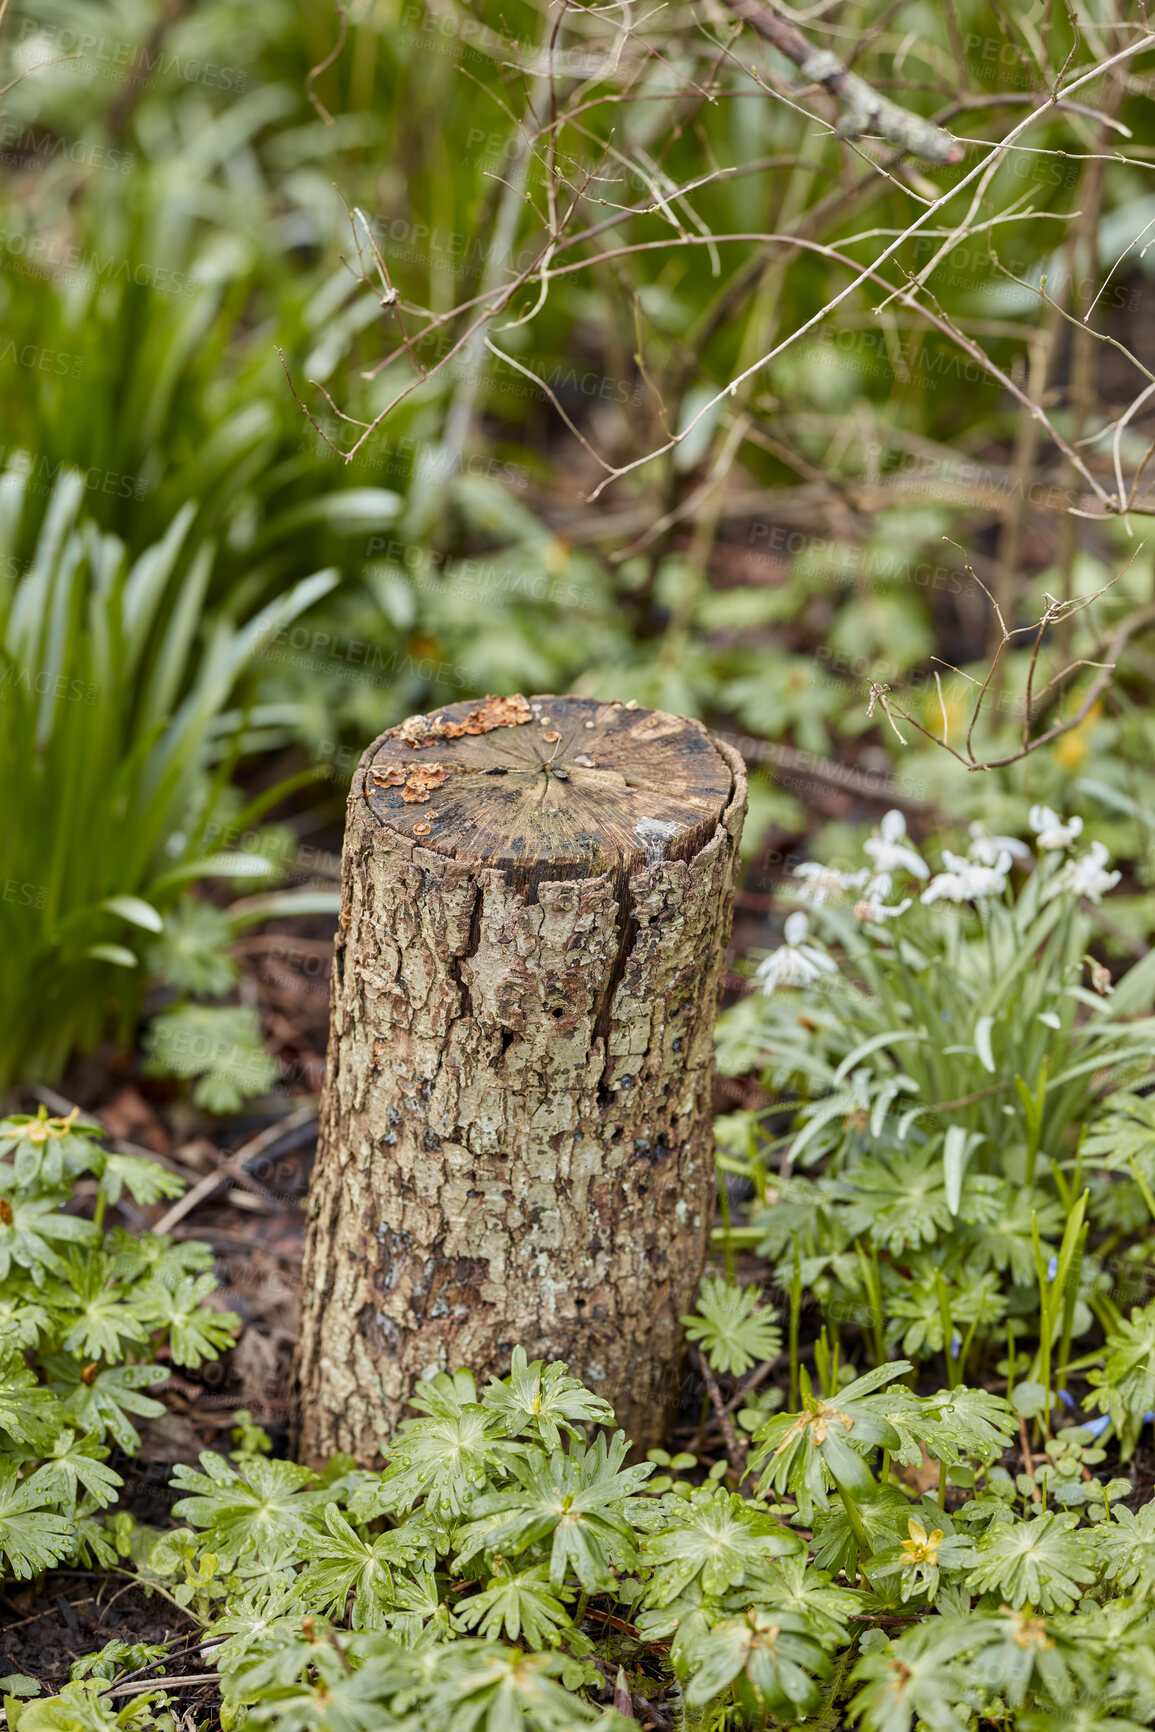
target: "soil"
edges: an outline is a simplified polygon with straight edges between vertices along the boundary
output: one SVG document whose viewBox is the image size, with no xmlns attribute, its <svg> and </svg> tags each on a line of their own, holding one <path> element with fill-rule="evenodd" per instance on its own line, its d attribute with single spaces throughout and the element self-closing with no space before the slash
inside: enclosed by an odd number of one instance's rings
<svg viewBox="0 0 1155 1732">
<path fill-rule="evenodd" d="M 174 1653 L 197 1642 L 196 1620 L 156 1594 L 151 1595 L 136 1583 L 102 1572 L 54 1571 L 40 1588 L 7 1584 L 0 1594 L 4 1625 L 0 1630 L 0 1675 L 22 1674 L 39 1682 L 45 1695 L 54 1693 L 68 1681 L 70 1664 L 116 1638 L 128 1642 L 175 1643 Z M 197 1654 L 183 1659 L 171 1656 L 154 1668 L 156 1675 L 174 1676 L 206 1669 Z M 203 1706 L 216 1698 L 215 1685 L 205 1685 L 183 1700 L 197 1721 L 203 1718 Z"/>
</svg>

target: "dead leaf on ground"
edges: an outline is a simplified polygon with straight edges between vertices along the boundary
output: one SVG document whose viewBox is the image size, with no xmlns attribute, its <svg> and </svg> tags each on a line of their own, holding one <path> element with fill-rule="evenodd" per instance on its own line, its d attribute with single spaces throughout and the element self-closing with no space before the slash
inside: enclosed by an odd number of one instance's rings
<svg viewBox="0 0 1155 1732">
<path fill-rule="evenodd" d="M 116 1139 L 135 1143 L 164 1155 L 170 1154 L 170 1138 L 160 1119 L 135 1086 L 128 1084 L 121 1088 L 109 1103 L 100 1109 L 100 1117 L 111 1136 Z"/>
</svg>

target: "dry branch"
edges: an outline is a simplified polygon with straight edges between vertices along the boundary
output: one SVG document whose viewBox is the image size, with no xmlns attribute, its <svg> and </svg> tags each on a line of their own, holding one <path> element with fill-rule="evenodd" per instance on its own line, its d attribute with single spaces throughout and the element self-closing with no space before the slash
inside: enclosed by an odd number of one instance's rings
<svg viewBox="0 0 1155 1732">
<path fill-rule="evenodd" d="M 964 562 L 969 574 L 991 601 L 1000 636 L 984 681 L 971 680 L 978 688 L 962 751 L 949 745 L 944 706 L 944 733 L 941 739 L 893 699 L 888 684 L 871 684 L 867 715 L 872 718 L 876 705 L 881 707 L 903 746 L 908 744 L 893 718 L 897 715 L 972 771 L 1005 768 L 1080 727 L 1109 688 L 1123 653 L 1131 640 L 1155 625 L 1155 603 L 1133 609 L 1101 642 L 1101 656 L 1077 658 L 1066 663 L 1036 695 L 1034 683 L 1044 636 L 1051 625 L 1062 624 L 1097 600 L 1124 575 L 1142 550 L 1142 544 L 1120 574 L 1092 595 L 1061 602 L 1048 595 L 1045 613 L 1030 627 L 1008 629 L 997 599 L 976 575 L 969 561 Z M 1005 653 L 1016 637 L 1034 635 L 1026 685 L 1021 746 L 1002 756 L 980 759 L 972 751 L 972 739 Z M 1031 736 L 1032 709 L 1050 691 L 1060 694 L 1080 668 L 1096 668 L 1095 677 L 1087 688 L 1074 715 Z"/>
<path fill-rule="evenodd" d="M 762 0 L 724 0 L 733 13 L 799 67 L 806 79 L 824 86 L 845 110 L 836 130 L 839 136 L 852 141 L 867 136 L 878 136 L 903 151 L 941 164 L 957 164 L 965 155 L 965 147 L 949 133 L 923 117 L 901 107 L 844 66 L 832 51 L 814 47 L 799 29 Z"/>
</svg>

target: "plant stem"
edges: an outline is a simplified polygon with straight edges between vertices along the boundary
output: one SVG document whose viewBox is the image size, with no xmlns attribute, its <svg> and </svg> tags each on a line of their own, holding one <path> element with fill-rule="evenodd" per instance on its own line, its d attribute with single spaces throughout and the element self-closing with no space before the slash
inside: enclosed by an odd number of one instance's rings
<svg viewBox="0 0 1155 1732">
<path fill-rule="evenodd" d="M 872 1241 L 871 1248 L 871 1270 L 872 1278 L 870 1295 L 876 1366 L 885 1362 L 886 1357 L 884 1324 L 881 1285 L 877 1246 Z"/>
<path fill-rule="evenodd" d="M 1065 1390 L 1076 1306 L 1078 1301 L 1078 1295 L 1084 1249 L 1089 1230 L 1089 1223 L 1085 1223 L 1080 1231 L 1062 1295 L 1062 1318 L 1058 1360 L 1056 1368 L 1056 1387 Z"/>
<path fill-rule="evenodd" d="M 798 1404 L 799 1372 L 799 1328 L 802 1290 L 800 1256 L 797 1241 L 794 1250 L 794 1261 L 790 1291 L 789 1342 L 789 1412 L 796 1412 Z"/>
<path fill-rule="evenodd" d="M 952 1390 L 957 1387 L 960 1376 L 959 1365 L 952 1351 L 954 1328 L 950 1308 L 949 1295 L 941 1274 L 936 1270 L 935 1279 L 943 1338 L 943 1346 L 947 1372 L 948 1386 Z"/>
<path fill-rule="evenodd" d="M 1006 1328 L 1007 1350 L 1007 1383 L 1006 1400 L 1011 1401 L 1015 1380 L 1016 1351 L 1014 1334 L 1011 1322 L 1008 1318 Z"/>
<path fill-rule="evenodd" d="M 1128 1155 L 1128 1163 L 1135 1181 L 1139 1188 L 1145 1203 L 1155 1221 L 1155 1196 L 1140 1171 L 1133 1155 Z"/>
<path fill-rule="evenodd" d="M 859 1548 L 859 1560 L 860 1568 L 865 1569 L 865 1563 L 870 1551 L 869 1543 L 860 1514 L 851 1496 L 840 1484 L 838 1490 Z"/>
<path fill-rule="evenodd" d="M 695 1454 L 700 1456 L 704 1447 L 706 1429 L 710 1411 L 710 1397 L 708 1388 L 704 1390 L 694 1451 Z"/>
<path fill-rule="evenodd" d="M 723 1224 L 723 1251 L 726 1280 L 731 1283 L 735 1283 L 735 1262 L 732 1238 L 732 1221 L 729 1194 L 725 1174 L 719 1169 L 717 1177 L 720 1210 Z"/>
<path fill-rule="evenodd" d="M 1046 1264 L 1043 1259 L 1036 1213 L 1032 1210 L 1032 1236 L 1040 1300 L 1039 1342 L 1037 1360 L 1038 1374 L 1037 1379 L 1045 1389 L 1045 1404 L 1041 1420 L 1042 1432 L 1035 1435 L 1050 1436 L 1050 1413 L 1052 1401 L 1051 1382 L 1051 1355 L 1053 1332 L 1053 1321 Z"/>
</svg>

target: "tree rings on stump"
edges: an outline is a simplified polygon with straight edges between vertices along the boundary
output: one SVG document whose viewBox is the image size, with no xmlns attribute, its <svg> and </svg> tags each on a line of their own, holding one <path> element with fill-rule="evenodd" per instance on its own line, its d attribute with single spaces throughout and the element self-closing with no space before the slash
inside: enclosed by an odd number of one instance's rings
<svg viewBox="0 0 1155 1732">
<path fill-rule="evenodd" d="M 487 700 L 505 721 L 481 731 L 446 737 L 436 726 L 488 719 L 485 706 L 456 704 L 435 717 L 416 719 L 437 728 L 426 744 L 411 723 L 386 735 L 372 753 L 365 785 L 365 796 L 376 819 L 408 838 L 423 824 L 421 846 L 475 867 L 500 869 L 510 886 L 534 902 L 538 884 L 609 874 L 622 883 L 650 857 L 691 860 L 713 833 L 732 795 L 733 770 L 704 731 L 680 717 L 572 697 L 536 699 L 512 708 L 513 700 Z"/>
</svg>

